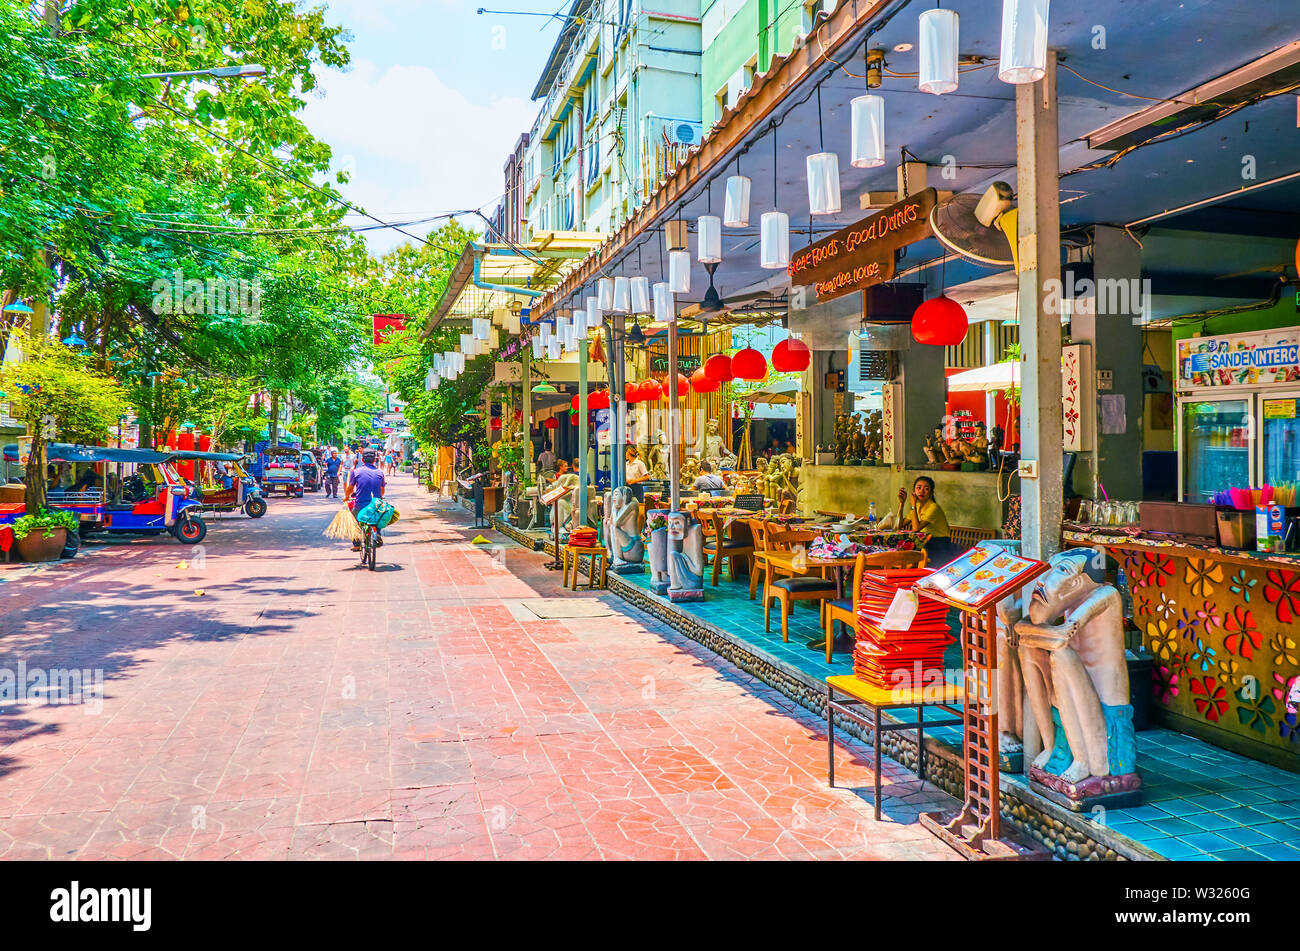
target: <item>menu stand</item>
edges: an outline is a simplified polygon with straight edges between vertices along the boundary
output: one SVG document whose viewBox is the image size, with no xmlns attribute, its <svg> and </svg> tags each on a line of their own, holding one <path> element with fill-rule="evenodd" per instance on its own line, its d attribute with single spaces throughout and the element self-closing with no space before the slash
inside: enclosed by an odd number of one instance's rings
<svg viewBox="0 0 1300 951">
<path fill-rule="evenodd" d="M 918 818 L 921 824 L 968 860 L 1050 860 L 1052 852 L 1012 828 L 1003 829 L 1000 822 L 999 731 L 996 697 L 997 651 L 996 603 L 1050 569 L 1045 562 L 1031 561 L 1031 565 L 1001 587 L 970 603 L 956 600 L 919 582 L 913 589 L 921 595 L 960 611 L 964 690 L 962 750 L 965 774 L 963 803 L 955 813 L 921 813 Z"/>
<path fill-rule="evenodd" d="M 563 570 L 563 564 L 560 544 L 558 502 L 570 493 L 571 488 L 559 485 L 541 494 L 538 502 L 543 505 L 550 505 L 552 509 L 552 522 L 554 545 L 554 560 L 543 566 L 548 570 Z"/>
</svg>

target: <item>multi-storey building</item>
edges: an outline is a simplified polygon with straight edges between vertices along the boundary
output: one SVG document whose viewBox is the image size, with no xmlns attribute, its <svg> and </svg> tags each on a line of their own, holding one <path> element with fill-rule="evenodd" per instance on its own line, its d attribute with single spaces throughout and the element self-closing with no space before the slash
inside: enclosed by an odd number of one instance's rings
<svg viewBox="0 0 1300 951">
<path fill-rule="evenodd" d="M 621 225 L 702 137 L 700 105 L 700 22 L 696 0 L 653 0 L 653 10 L 638 0 L 575 0 L 532 95 L 544 103 L 528 139 L 524 157 L 524 219 L 521 240 L 544 231 L 611 232 Z"/>
</svg>

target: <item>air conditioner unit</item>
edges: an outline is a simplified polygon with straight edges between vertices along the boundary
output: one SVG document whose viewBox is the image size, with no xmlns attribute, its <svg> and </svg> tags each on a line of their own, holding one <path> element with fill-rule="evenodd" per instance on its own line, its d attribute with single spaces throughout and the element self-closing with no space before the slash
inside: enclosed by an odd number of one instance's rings
<svg viewBox="0 0 1300 951">
<path fill-rule="evenodd" d="M 699 146 L 703 138 L 703 125 L 700 121 L 656 116 L 648 116 L 653 138 L 660 139 L 668 145 Z"/>
</svg>

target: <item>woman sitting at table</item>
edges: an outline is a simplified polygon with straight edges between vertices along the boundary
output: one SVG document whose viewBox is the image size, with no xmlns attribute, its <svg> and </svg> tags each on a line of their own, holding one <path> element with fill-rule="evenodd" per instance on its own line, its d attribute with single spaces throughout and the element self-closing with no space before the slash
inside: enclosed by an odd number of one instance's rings
<svg viewBox="0 0 1300 951">
<path fill-rule="evenodd" d="M 950 530 L 945 513 L 934 497 L 934 481 L 926 476 L 920 476 L 914 482 L 910 499 L 906 489 L 900 488 L 897 518 L 900 529 L 927 533 L 931 537 L 925 546 L 929 565 L 933 567 L 942 567 L 961 553 L 951 541 Z"/>
</svg>

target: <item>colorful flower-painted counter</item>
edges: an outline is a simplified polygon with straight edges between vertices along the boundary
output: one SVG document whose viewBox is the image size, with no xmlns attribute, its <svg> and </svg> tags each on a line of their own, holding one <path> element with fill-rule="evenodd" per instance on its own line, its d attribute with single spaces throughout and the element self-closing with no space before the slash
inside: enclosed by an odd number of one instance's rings
<svg viewBox="0 0 1300 951">
<path fill-rule="evenodd" d="M 1153 706 L 1167 726 L 1230 750 L 1300 772 L 1300 714 L 1287 711 L 1287 696 L 1293 681 L 1300 676 L 1300 557 L 1211 548 L 1195 548 L 1067 531 L 1064 536 L 1067 545 L 1103 547 L 1125 572 L 1132 595 L 1134 622 L 1141 631 L 1144 645 L 1153 656 Z"/>
</svg>

